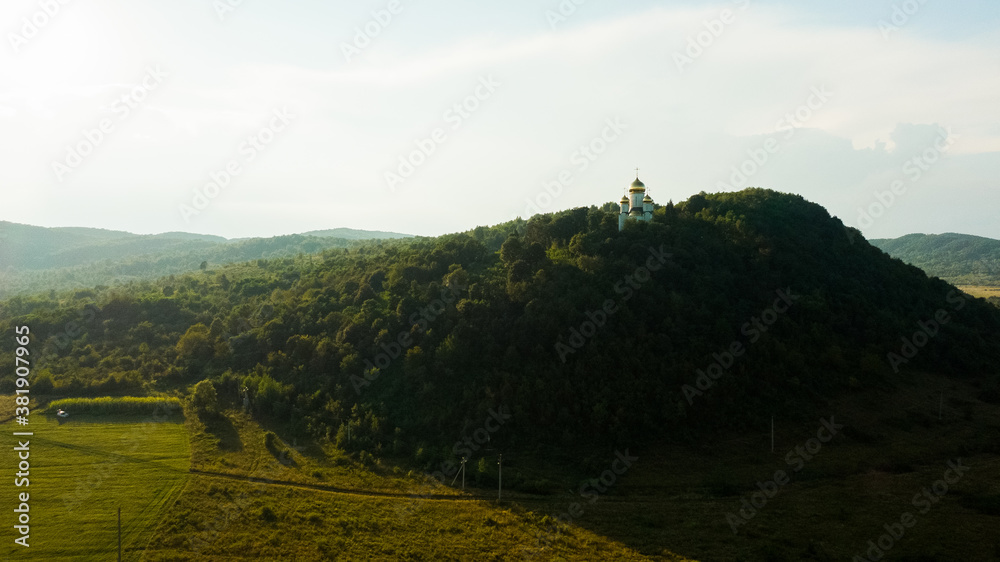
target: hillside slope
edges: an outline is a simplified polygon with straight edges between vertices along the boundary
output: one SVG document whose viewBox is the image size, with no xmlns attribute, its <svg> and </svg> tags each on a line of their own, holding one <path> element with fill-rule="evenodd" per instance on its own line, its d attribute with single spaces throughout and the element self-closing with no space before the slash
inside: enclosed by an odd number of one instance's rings
<svg viewBox="0 0 1000 562">
<path fill-rule="evenodd" d="M 149 235 L 89 228 L 45 228 L 0 221 L 0 298 L 26 293 L 120 284 L 140 280 L 147 280 L 196 270 L 204 262 L 213 267 L 223 264 L 266 258 L 293 256 L 300 253 L 313 253 L 330 248 L 345 248 L 365 240 L 388 238 L 406 238 L 407 235 L 341 228 L 312 234 L 230 240 L 217 236 L 178 232 Z"/>
<path fill-rule="evenodd" d="M 39 334 L 46 367 L 60 392 L 95 393 L 182 389 L 206 377 L 215 380 L 221 399 L 237 405 L 244 387 L 259 418 L 283 421 L 293 434 L 328 439 L 351 451 L 408 458 L 420 466 L 453 470 L 458 458 L 489 449 L 526 452 L 558 445 L 557 456 L 573 447 L 640 443 L 652 439 L 693 440 L 715 431 L 758 426 L 775 411 L 800 419 L 814 418 L 832 396 L 856 389 L 885 386 L 916 368 L 995 385 L 1000 355 L 1000 311 L 866 244 L 845 238 L 842 224 L 819 206 L 792 195 L 752 188 L 739 193 L 693 196 L 689 201 L 657 210 L 652 223 L 631 224 L 619 234 L 615 213 L 592 206 L 439 238 L 380 242 L 324 252 L 322 256 L 276 259 L 84 294 L 12 299 L 0 305 L 1 330 L 22 322 Z M 0 354 L 0 368 L 11 356 Z"/>
<path fill-rule="evenodd" d="M 921 268 L 930 275 L 939 277 L 953 283 L 967 285 L 1000 285 L 1000 240 L 963 234 L 947 233 L 939 235 L 913 234 L 894 239 L 874 239 L 869 242 L 890 255 Z"/>
</svg>

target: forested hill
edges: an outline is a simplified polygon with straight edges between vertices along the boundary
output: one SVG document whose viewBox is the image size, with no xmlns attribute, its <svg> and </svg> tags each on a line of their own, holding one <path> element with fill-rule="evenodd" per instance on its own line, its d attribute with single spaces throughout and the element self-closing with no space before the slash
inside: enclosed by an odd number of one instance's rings
<svg viewBox="0 0 1000 562">
<path fill-rule="evenodd" d="M 3 259 L 0 265 L 3 269 L 24 270 L 51 269 L 86 264 L 97 260 L 129 258 L 140 255 L 182 249 L 191 250 L 211 247 L 227 240 L 221 237 L 180 233 L 170 233 L 159 235 L 138 235 L 126 232 L 101 229 L 72 227 L 48 228 L 0 221 L 0 255 Z"/>
<path fill-rule="evenodd" d="M 371 231 L 346 228 L 337 228 L 335 229 L 309 231 L 302 234 L 305 236 L 310 236 L 336 238 L 351 240 L 390 239 L 397 239 L 412 238 L 412 235 L 391 232 L 379 231 Z"/>
<path fill-rule="evenodd" d="M 954 283 L 974 285 L 1000 285 L 1000 240 L 964 234 L 946 233 L 941 235 L 913 234 L 894 239 L 872 239 L 871 244 L 881 249 L 892 256 L 919 267 L 931 275 L 940 277 Z"/>
<path fill-rule="evenodd" d="M 119 284 L 134 280 L 154 279 L 171 274 L 179 274 L 198 269 L 203 262 L 213 266 L 256 259 L 292 256 L 302 253 L 312 253 L 329 248 L 346 248 L 366 239 L 401 238 L 408 235 L 342 228 L 299 235 L 231 240 L 217 236 L 175 232 L 152 235 L 139 235 L 126 232 L 89 228 L 47 228 L 0 221 L 0 298 L 26 293 Z"/>
<path fill-rule="evenodd" d="M 576 209 L 432 239 L 375 242 L 353 249 L 224 267 L 122 288 L 13 299 L 0 305 L 0 330 L 8 334 L 15 324 L 29 324 L 46 368 L 61 393 L 184 391 L 203 378 L 212 378 L 222 399 L 236 404 L 239 387 L 249 387 L 256 416 L 289 422 L 292 431 L 331 439 L 346 447 L 381 454 L 405 455 L 427 465 L 455 455 L 454 443 L 481 427 L 491 411 L 511 414 L 491 436 L 491 446 L 503 450 L 693 438 L 719 428 L 764 428 L 771 415 L 813 417 L 837 393 L 890 385 L 916 370 L 977 379 L 995 387 L 1000 363 L 1000 309 L 963 296 L 951 286 L 881 252 L 818 206 L 797 196 L 755 188 L 736 193 L 700 194 L 681 204 L 656 209 L 652 223 L 632 223 L 618 233 L 615 205 Z M 9 367 L 13 353 L 0 353 L 0 367 Z"/>
</svg>

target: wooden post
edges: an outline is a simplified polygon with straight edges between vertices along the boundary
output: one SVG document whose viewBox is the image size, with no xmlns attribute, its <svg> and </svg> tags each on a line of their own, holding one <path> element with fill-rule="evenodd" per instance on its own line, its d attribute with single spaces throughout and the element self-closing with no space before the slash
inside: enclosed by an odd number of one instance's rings
<svg viewBox="0 0 1000 562">
<path fill-rule="evenodd" d="M 498 467 L 499 465 L 498 474 L 498 503 L 501 499 L 502 487 L 502 454 L 498 454 Z"/>
<path fill-rule="evenodd" d="M 773 454 L 774 450 L 774 419 L 772 415 L 771 420 L 771 451 Z"/>
</svg>

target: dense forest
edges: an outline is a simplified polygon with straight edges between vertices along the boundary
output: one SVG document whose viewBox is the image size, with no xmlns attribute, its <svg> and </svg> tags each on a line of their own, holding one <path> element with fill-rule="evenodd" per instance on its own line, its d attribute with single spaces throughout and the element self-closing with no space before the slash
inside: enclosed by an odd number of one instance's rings
<svg viewBox="0 0 1000 562">
<path fill-rule="evenodd" d="M 870 243 L 895 257 L 921 268 L 930 275 L 937 276 L 956 284 L 979 285 L 1000 285 L 1000 240 L 962 234 L 947 233 L 938 235 L 912 234 L 893 239 L 872 239 Z"/>
<path fill-rule="evenodd" d="M 819 206 L 794 195 L 755 188 L 736 193 L 704 194 L 656 209 L 651 223 L 631 222 L 619 233 L 615 204 L 569 210 L 436 238 L 371 241 L 357 246 L 222 266 L 121 286 L 17 296 L 0 303 L 0 330 L 10 335 L 17 324 L 31 327 L 37 372 L 32 392 L 74 396 L 188 394 L 198 381 L 211 379 L 221 402 L 239 408 L 245 388 L 253 415 L 294 435 L 328 439 L 351 451 L 405 459 L 427 469 L 461 452 L 455 441 L 468 438 L 494 413 L 506 420 L 490 432 L 490 446 L 506 452 L 665 440 L 687 441 L 717 430 L 761 427 L 770 416 L 813 417 L 832 396 L 868 387 L 891 385 L 916 369 L 982 381 L 984 395 L 996 395 L 1000 355 L 1000 311 L 870 245 Z M 12 370 L 11 338 L 3 338 L 0 368 Z"/>
</svg>

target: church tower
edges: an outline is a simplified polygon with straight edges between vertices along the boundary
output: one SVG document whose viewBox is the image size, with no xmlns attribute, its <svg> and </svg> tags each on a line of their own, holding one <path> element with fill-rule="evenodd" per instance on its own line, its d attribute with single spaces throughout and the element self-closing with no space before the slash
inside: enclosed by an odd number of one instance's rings
<svg viewBox="0 0 1000 562">
<path fill-rule="evenodd" d="M 646 192 L 646 188 L 643 182 L 639 179 L 637 174 L 635 180 L 628 189 L 628 194 L 623 196 L 620 202 L 621 206 L 621 211 L 619 217 L 619 231 L 623 230 L 627 219 L 633 219 L 648 222 L 652 220 L 653 206 L 653 200 Z"/>
</svg>

